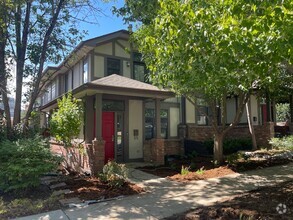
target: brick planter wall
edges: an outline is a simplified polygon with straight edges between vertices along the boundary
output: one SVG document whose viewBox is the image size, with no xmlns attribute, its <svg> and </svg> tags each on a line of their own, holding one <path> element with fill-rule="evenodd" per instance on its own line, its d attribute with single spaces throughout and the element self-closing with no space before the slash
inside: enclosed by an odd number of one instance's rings
<svg viewBox="0 0 293 220">
<path fill-rule="evenodd" d="M 213 139 L 213 130 L 211 126 L 200 126 L 193 124 L 188 124 L 187 127 L 187 136 L 186 138 L 191 140 L 203 142 L 204 141 Z M 275 123 L 272 122 L 261 125 L 254 126 L 257 142 L 258 146 L 268 147 L 270 145 L 269 144 L 268 140 L 273 137 L 274 137 L 274 124 Z M 242 125 L 234 127 L 231 131 L 229 131 L 226 137 L 227 138 L 251 138 L 251 137 L 248 126 L 240 126 Z"/>
<path fill-rule="evenodd" d="M 105 142 L 102 140 L 95 140 L 90 144 L 82 144 L 83 148 L 71 147 L 66 148 L 62 145 L 55 142 L 50 142 L 51 151 L 56 154 L 63 156 L 65 161 L 63 163 L 64 166 L 79 173 L 83 173 L 86 172 L 90 173 L 94 175 L 98 174 L 102 169 L 104 165 L 104 156 Z"/>
<path fill-rule="evenodd" d="M 165 162 L 165 155 L 183 155 L 184 151 L 183 144 L 181 140 L 177 139 L 173 140 L 174 139 L 153 139 L 151 140 L 146 140 L 144 143 L 144 161 L 147 162 L 153 162 L 158 165 L 163 165 Z"/>
<path fill-rule="evenodd" d="M 63 165 L 71 170 L 75 171 L 79 173 L 90 172 L 89 161 L 88 155 L 86 150 L 86 146 L 84 144 L 82 149 L 79 149 L 75 147 L 66 147 L 66 148 L 62 145 L 55 142 L 50 142 L 51 152 L 55 154 L 57 154 L 63 157 L 64 159 Z"/>
</svg>

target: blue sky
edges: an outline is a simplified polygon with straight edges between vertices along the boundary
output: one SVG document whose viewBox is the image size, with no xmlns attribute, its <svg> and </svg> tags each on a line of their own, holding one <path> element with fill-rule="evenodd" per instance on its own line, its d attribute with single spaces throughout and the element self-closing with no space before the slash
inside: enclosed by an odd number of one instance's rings
<svg viewBox="0 0 293 220">
<path fill-rule="evenodd" d="M 98 19 L 98 24 L 95 24 L 81 23 L 79 27 L 87 31 L 88 31 L 88 35 L 86 36 L 84 40 L 102 35 L 116 31 L 122 29 L 126 29 L 127 31 L 128 26 L 123 23 L 122 18 L 112 14 L 111 7 L 115 6 L 118 8 L 122 7 L 124 3 L 124 0 L 113 0 L 104 4 L 101 0 L 101 3 L 97 6 L 102 10 L 105 15 L 99 15 L 97 19 Z"/>
</svg>

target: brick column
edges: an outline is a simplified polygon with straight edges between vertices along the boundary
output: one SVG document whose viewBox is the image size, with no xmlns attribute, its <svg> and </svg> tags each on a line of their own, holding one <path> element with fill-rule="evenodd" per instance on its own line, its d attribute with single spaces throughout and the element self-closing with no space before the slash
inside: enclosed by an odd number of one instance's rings
<svg viewBox="0 0 293 220">
<path fill-rule="evenodd" d="M 164 165 L 165 163 L 165 140 L 163 139 L 152 139 L 151 142 L 153 143 L 151 143 L 153 151 L 154 162 L 158 165 Z"/>
<path fill-rule="evenodd" d="M 92 175 L 94 176 L 98 174 L 98 173 L 102 171 L 104 165 L 105 155 L 105 141 L 103 140 L 94 140 L 93 139 L 92 144 L 87 144 L 87 148 L 89 159 L 89 164 L 91 172 Z"/>
</svg>

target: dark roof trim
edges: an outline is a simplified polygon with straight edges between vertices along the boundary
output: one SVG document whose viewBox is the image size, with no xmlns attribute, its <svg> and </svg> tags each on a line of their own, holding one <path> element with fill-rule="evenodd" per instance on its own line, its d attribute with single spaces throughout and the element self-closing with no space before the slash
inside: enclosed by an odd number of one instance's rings
<svg viewBox="0 0 293 220">
<path fill-rule="evenodd" d="M 91 41 L 95 41 L 100 40 L 103 38 L 107 38 L 111 36 L 113 36 L 120 33 L 128 34 L 130 33 L 126 30 L 122 29 L 115 32 L 110 33 L 100 36 L 83 41 L 80 42 L 70 53 L 58 66 L 48 66 L 43 72 L 43 76 L 48 70 L 52 69 L 56 70 L 61 68 L 72 55 L 73 53 L 77 51 L 85 45 L 91 42 Z M 117 38 L 121 39 L 119 38 L 123 39 L 125 38 L 119 37 Z"/>
</svg>

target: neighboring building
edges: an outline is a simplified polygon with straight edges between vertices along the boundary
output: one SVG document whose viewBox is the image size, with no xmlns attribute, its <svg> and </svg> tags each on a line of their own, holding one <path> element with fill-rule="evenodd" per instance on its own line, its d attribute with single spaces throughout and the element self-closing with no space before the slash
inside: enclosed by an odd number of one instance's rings
<svg viewBox="0 0 293 220">
<path fill-rule="evenodd" d="M 10 116 L 13 123 L 14 110 L 15 106 L 15 99 L 11 97 L 8 97 L 9 101 L 8 100 L 10 109 Z M 0 110 L 3 110 L 4 113 L 4 106 L 2 102 L 0 102 Z"/>
<path fill-rule="evenodd" d="M 201 108 L 209 115 L 209 110 L 200 99 L 196 107 L 184 99 L 176 97 L 172 92 L 161 89 L 148 83 L 148 73 L 140 55 L 129 42 L 129 31 L 122 30 L 81 42 L 70 55 L 57 67 L 48 67 L 45 71 L 46 75 L 50 74 L 50 79 L 38 100 L 42 113 L 41 126 L 46 127 L 50 113 L 57 107 L 57 98 L 70 91 L 78 98 L 82 99 L 85 107 L 85 116 L 83 125 L 79 136 L 80 142 L 85 141 L 89 157 L 79 156 L 79 166 L 86 169 L 92 165 L 99 170 L 108 159 L 114 159 L 119 162 L 144 161 L 152 161 L 159 164 L 164 163 L 164 155 L 183 154 L 183 138 L 198 141 L 203 141 L 212 138 L 212 131 L 206 116 L 197 109 Z M 250 104 L 252 121 L 263 143 L 272 135 L 270 131 L 271 126 L 268 122 L 262 127 L 264 120 L 260 102 L 252 95 Z M 245 113 L 238 127 L 229 133 L 228 135 L 249 136 L 247 125 L 247 118 Z M 231 122 L 236 111 L 237 98 L 227 98 L 227 123 Z M 56 144 L 52 147 L 56 151 L 60 148 Z"/>
</svg>

